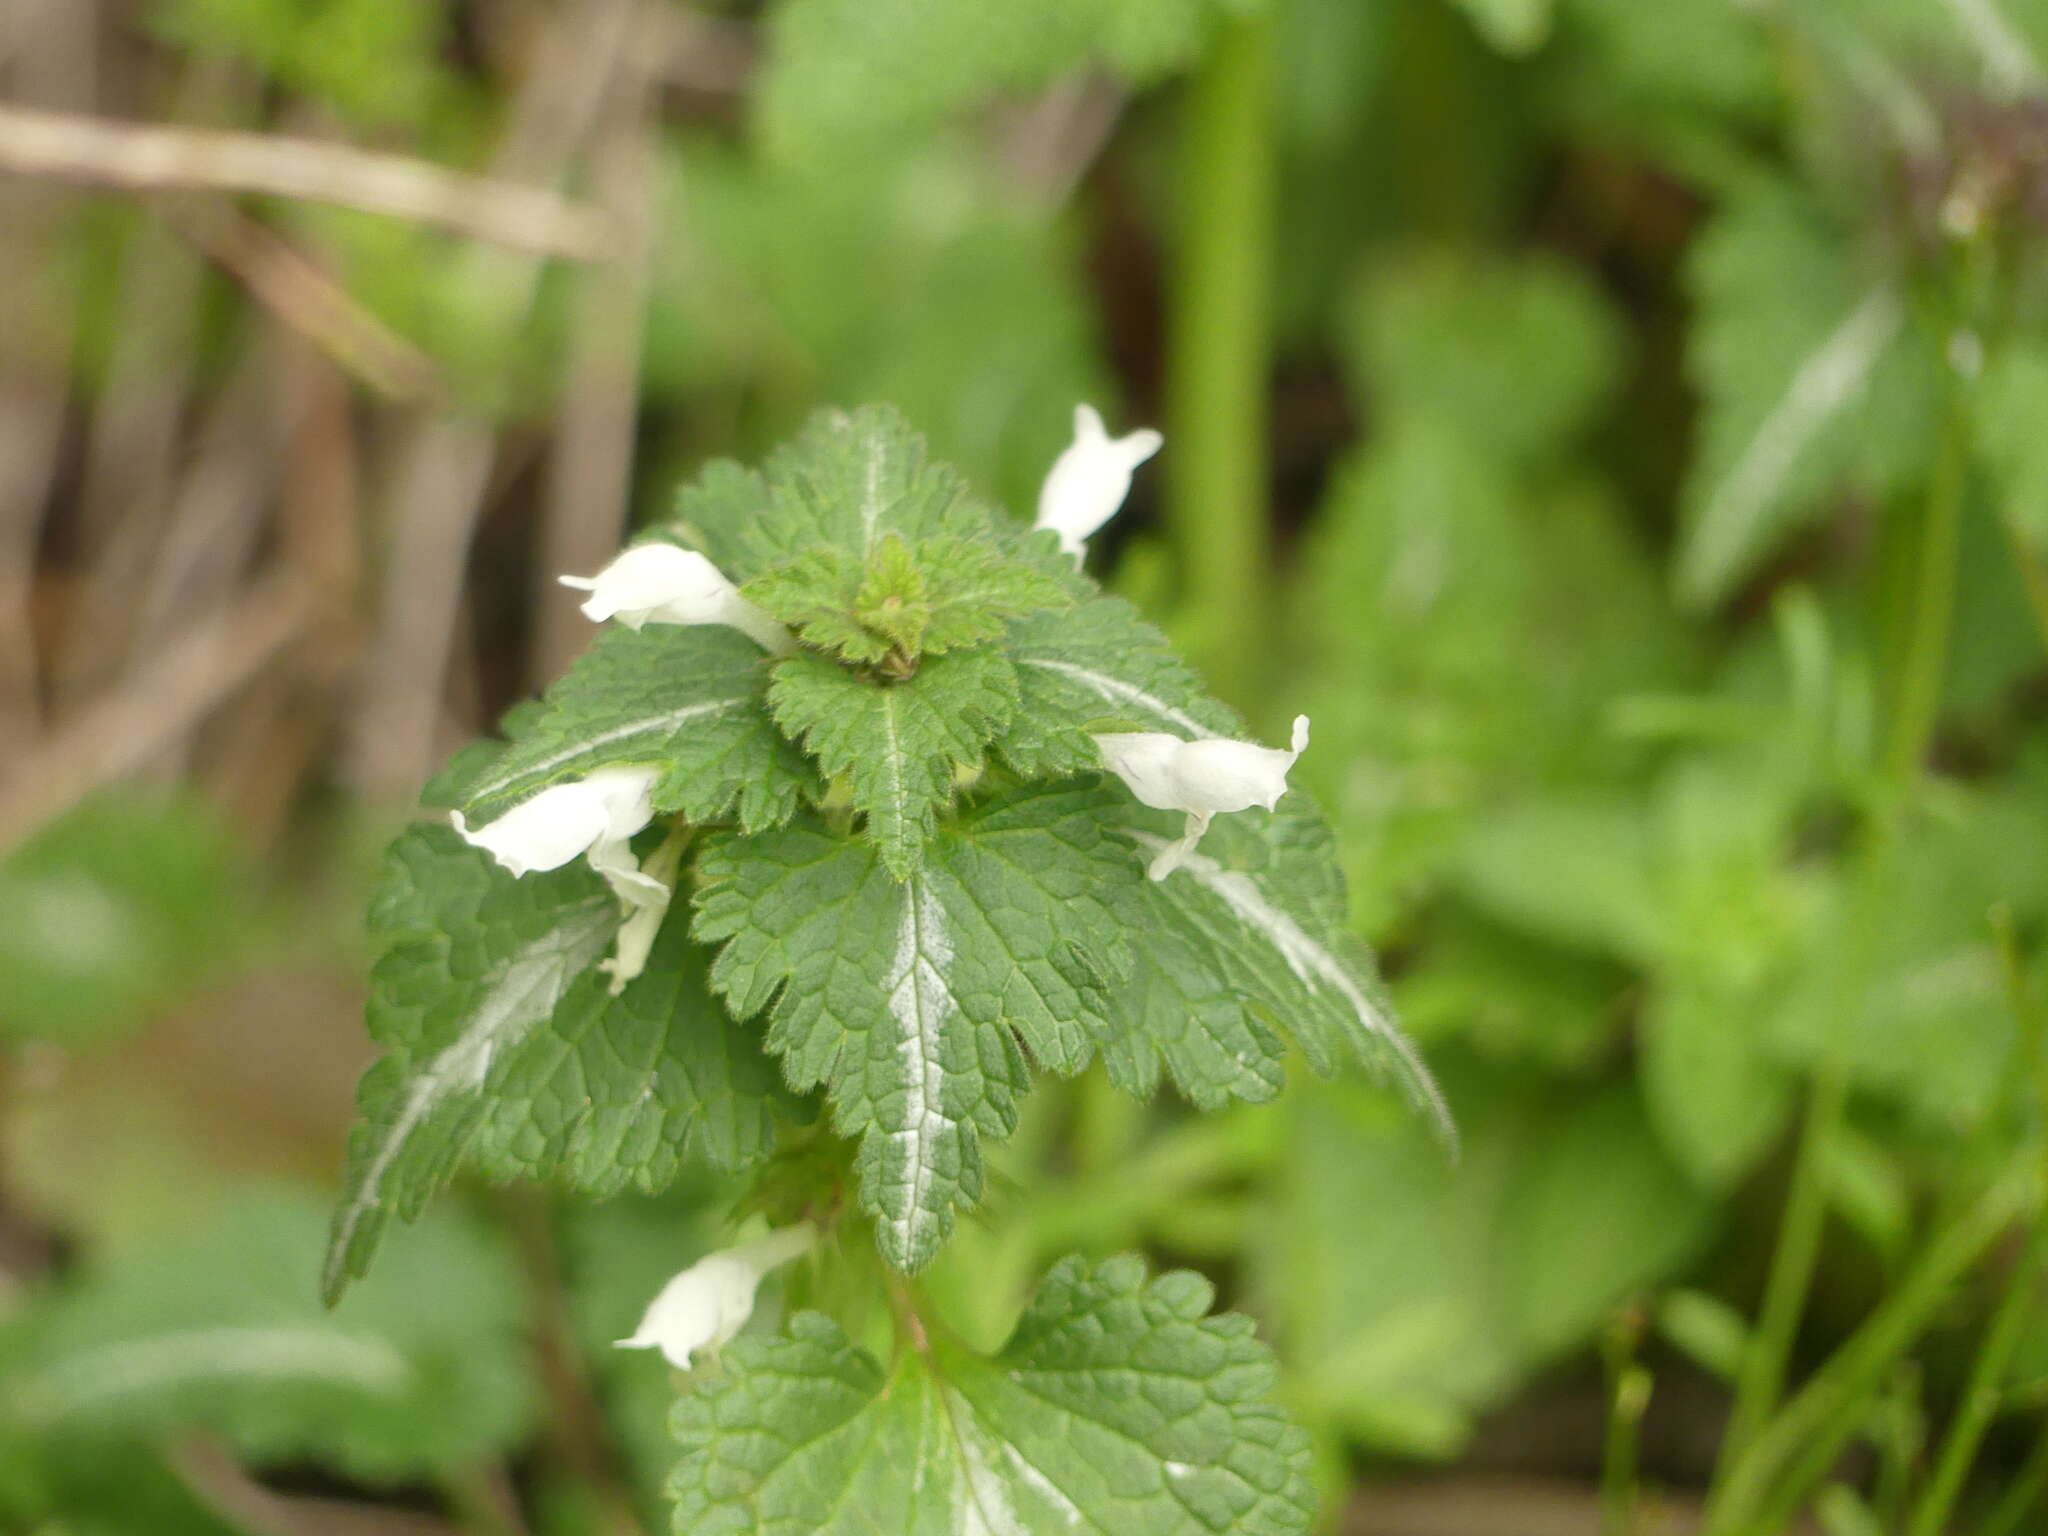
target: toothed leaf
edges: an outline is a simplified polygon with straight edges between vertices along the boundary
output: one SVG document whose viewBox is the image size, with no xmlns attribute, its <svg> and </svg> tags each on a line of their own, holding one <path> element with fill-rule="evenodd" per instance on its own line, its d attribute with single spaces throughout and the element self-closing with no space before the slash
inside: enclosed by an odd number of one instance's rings
<svg viewBox="0 0 2048 1536">
<path fill-rule="evenodd" d="M 1107 834 L 1104 791 L 1070 785 L 1024 791 L 978 808 L 933 836 L 922 869 L 899 883 L 869 842 L 840 837 L 809 817 L 764 835 L 718 837 L 700 859 L 696 936 L 724 944 L 711 971 L 712 984 L 742 1019 L 771 1008 L 766 1043 L 798 1090 L 825 1085 L 837 1131 L 858 1138 L 863 1204 L 876 1216 L 881 1251 L 900 1268 L 916 1268 L 932 1257 L 952 1224 L 954 1207 L 978 1199 L 982 1181 L 979 1136 L 1008 1136 L 1027 1080 L 1024 1053 L 1062 1075 L 1078 1071 L 1113 1028 L 1110 993 L 1127 968 L 1112 900 L 1140 877 L 1128 848 Z"/>
<path fill-rule="evenodd" d="M 818 655 L 800 654 L 777 665 L 769 698 L 778 724 L 816 756 L 825 774 L 848 781 L 852 802 L 892 874 L 905 879 L 918 868 L 938 814 L 953 799 L 956 770 L 978 768 L 988 741 L 1010 721 L 1018 697 L 1015 671 L 1000 651 L 984 647 L 925 659 L 913 676 L 897 681 L 866 679 Z"/>
<path fill-rule="evenodd" d="M 1205 1314 L 1214 1299 L 1209 1282 L 1182 1270 L 1146 1280 L 1143 1264 L 1128 1255 L 1092 1267 L 1072 1257 L 1052 1269 L 1001 1351 L 987 1357 L 941 1335 L 923 1351 L 903 1349 L 887 1369 L 821 1314 L 799 1313 L 783 1335 L 742 1339 L 728 1350 L 723 1374 L 680 1401 L 671 1424 L 684 1453 L 671 1481 L 676 1532 L 697 1536 L 779 1536 L 860 1530 L 925 1533 L 1117 1532 L 1119 1536 L 1299 1536 L 1313 1516 L 1307 1439 L 1269 1400 L 1276 1371 L 1246 1317 Z"/>
<path fill-rule="evenodd" d="M 735 1027 L 706 987 L 702 953 L 690 944 L 680 903 L 670 914 L 643 974 L 615 998 L 595 964 L 610 948 L 620 920 L 619 902 L 583 863 L 514 880 L 444 827 L 408 830 L 392 847 L 371 915 L 371 941 L 381 952 L 372 975 L 367 1027 L 388 1054 L 365 1075 L 359 1094 L 364 1119 L 351 1137 L 347 1188 L 334 1220 L 323 1288 L 331 1298 L 367 1269 L 390 1215 L 412 1220 L 465 1160 L 497 1178 L 556 1178 L 593 1195 L 664 1188 L 688 1160 L 732 1168 L 758 1158 L 770 1144 L 771 1074 L 748 1033 Z"/>
<path fill-rule="evenodd" d="M 750 830 L 786 821 L 804 797 L 820 793 L 815 773 L 775 726 L 767 707 L 770 658 L 749 638 L 725 626 L 651 624 L 637 631 L 609 625 L 590 649 L 548 693 L 541 706 L 516 709 L 504 721 L 511 742 L 495 751 L 470 748 L 432 786 L 432 803 L 462 808 L 472 826 L 486 824 L 547 786 L 616 763 L 657 764 L 664 770 L 654 792 L 655 809 L 701 823 L 733 818 Z"/>
</svg>

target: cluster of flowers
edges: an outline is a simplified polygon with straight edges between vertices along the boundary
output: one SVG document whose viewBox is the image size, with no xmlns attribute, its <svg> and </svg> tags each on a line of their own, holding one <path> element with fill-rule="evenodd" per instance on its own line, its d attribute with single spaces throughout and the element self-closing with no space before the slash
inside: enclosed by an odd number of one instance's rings
<svg viewBox="0 0 2048 1536">
<path fill-rule="evenodd" d="M 459 811 L 451 816 L 456 831 L 516 876 L 563 867 L 581 855 L 610 885 L 627 912 L 614 956 L 604 963 L 616 993 L 641 970 L 671 898 L 676 870 L 657 854 L 642 868 L 629 841 L 651 822 L 658 769 L 629 765 L 607 767 L 542 791 L 483 827 L 470 827 Z M 1288 772 L 1308 742 L 1308 719 L 1296 717 L 1288 749 L 1218 738 L 1191 740 L 1156 731 L 1096 735 L 1104 764 L 1146 806 L 1185 813 L 1185 834 L 1152 858 L 1149 877 L 1163 880 L 1191 855 L 1214 816 L 1258 806 L 1271 810 L 1285 791 Z M 594 622 L 730 625 L 778 657 L 796 650 L 791 632 L 754 604 L 704 555 L 663 541 L 628 548 L 595 577 L 562 576 L 561 584 L 589 593 L 581 611 Z M 679 1368 L 700 1348 L 716 1349 L 745 1323 L 761 1276 L 807 1249 L 815 1235 L 802 1225 L 709 1256 L 668 1283 L 626 1347 L 658 1347 Z M 1121 508 L 1137 468 L 1162 448 L 1161 434 L 1147 429 L 1112 438 L 1095 409 L 1083 404 L 1075 412 L 1075 438 L 1053 464 L 1040 494 L 1035 527 L 1052 530 L 1077 562 L 1085 556 L 1086 541 Z"/>
</svg>

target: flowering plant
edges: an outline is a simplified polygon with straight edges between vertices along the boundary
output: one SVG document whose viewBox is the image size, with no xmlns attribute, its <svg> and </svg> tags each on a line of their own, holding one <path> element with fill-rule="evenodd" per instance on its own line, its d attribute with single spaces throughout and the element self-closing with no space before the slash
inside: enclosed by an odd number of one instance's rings
<svg viewBox="0 0 2048 1536">
<path fill-rule="evenodd" d="M 426 791 L 445 816 L 398 838 L 371 919 L 379 947 L 368 1024 L 388 1054 L 367 1076 L 326 1278 L 332 1295 L 367 1268 L 389 1217 L 411 1218 L 461 1164 L 497 1178 L 552 1177 L 591 1195 L 663 1187 L 693 1160 L 753 1174 L 770 1231 L 678 1274 L 629 1341 L 691 1368 L 678 1414 L 677 1528 L 828 1530 L 851 1503 L 885 1529 L 1052 1528 L 1303 1530 L 1310 1516 L 1306 1443 L 1264 1399 L 1271 1368 L 1241 1319 L 1208 1316 L 1209 1289 L 1186 1273 L 1148 1279 L 1135 1259 L 1056 1265 L 1003 1350 L 985 1356 L 953 1338 L 910 1282 L 984 1191 L 983 1143 L 1012 1131 L 1034 1067 L 1070 1077 L 1098 1057 L 1118 1088 L 1149 1096 L 1164 1077 L 1201 1109 L 1275 1094 L 1289 1043 L 1322 1073 L 1356 1060 L 1386 1072 L 1449 1130 L 1428 1075 L 1389 1017 L 1366 955 L 1343 932 L 1343 893 L 1322 819 L 1285 781 L 1309 734 L 1301 718 L 1285 751 L 1252 744 L 1149 626 L 1077 568 L 1083 540 L 1114 512 L 1157 434 L 1113 438 L 1085 407 L 1029 529 L 984 505 L 887 409 L 824 414 L 759 473 L 716 463 L 682 494 L 673 518 L 580 587 L 605 631 L 545 699 L 507 716 L 504 740 L 468 748 Z M 740 1337 L 764 1277 L 783 1266 L 836 1268 L 890 1300 L 897 1344 L 887 1364 L 820 1313 L 796 1313 L 783 1333 Z"/>
</svg>

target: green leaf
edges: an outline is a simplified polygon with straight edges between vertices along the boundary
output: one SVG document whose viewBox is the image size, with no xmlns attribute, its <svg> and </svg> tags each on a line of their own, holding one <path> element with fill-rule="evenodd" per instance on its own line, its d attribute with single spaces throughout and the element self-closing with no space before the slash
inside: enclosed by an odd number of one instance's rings
<svg viewBox="0 0 2048 1536">
<path fill-rule="evenodd" d="M 638 631 L 610 625 L 539 705 L 516 708 L 503 722 L 511 743 L 493 752 L 481 746 L 462 755 L 428 786 L 427 803 L 461 807 L 473 825 L 487 823 L 549 785 L 616 763 L 656 764 L 664 771 L 654 790 L 655 809 L 704 824 L 734 817 L 745 828 L 756 829 L 786 821 L 803 798 L 822 794 L 813 770 L 777 730 L 768 710 L 769 659 L 753 641 L 725 626 L 648 625 Z"/>
<path fill-rule="evenodd" d="M 1680 597 L 1697 606 L 1722 600 L 1794 527 L 1824 511 L 1829 495 L 1854 482 L 1880 493 L 1924 467 L 1930 456 L 1932 412 L 1909 348 L 1899 344 L 1907 316 L 1894 286 L 1858 273 L 1839 233 L 1790 186 L 1757 176 L 1731 193 L 1693 251 L 1689 279 L 1698 314 L 1690 345 L 1689 367 L 1705 403 L 1699 450 L 1685 489 L 1685 528 L 1676 577 Z"/>
<path fill-rule="evenodd" d="M 693 1156 L 732 1169 L 761 1156 L 771 1144 L 770 1073 L 751 1041 L 731 1023 L 707 989 L 702 954 L 690 944 L 681 906 L 670 914 L 643 973 L 615 998 L 594 963 L 609 949 L 620 920 L 618 901 L 583 864 L 512 880 L 444 827 L 416 827 L 393 844 L 371 918 L 372 939 L 381 952 L 372 975 L 367 1027 L 388 1054 L 365 1075 L 359 1094 L 364 1120 L 351 1137 L 347 1189 L 334 1221 L 324 1285 L 330 1298 L 366 1269 L 391 1213 L 412 1220 L 466 1158 L 500 1179 L 557 1177 L 590 1194 L 663 1187 Z"/>
<path fill-rule="evenodd" d="M 818 655 L 799 654 L 776 666 L 769 699 L 777 722 L 816 756 L 826 776 L 848 780 L 853 808 L 866 818 L 866 828 L 891 872 L 903 879 L 916 870 L 940 809 L 953 799 L 956 771 L 978 769 L 988 743 L 1011 718 L 1019 696 L 1015 670 L 999 650 L 984 647 L 925 659 L 913 676 L 895 682 L 866 680 Z"/>
<path fill-rule="evenodd" d="M 1448 1061 L 1445 1084 L 1467 1134 L 1462 1159 L 1451 1167 L 1387 1095 L 1353 1081 L 1311 1082 L 1294 1093 L 1270 1231 L 1248 1245 L 1258 1285 L 1282 1323 L 1292 1385 L 1305 1411 L 1369 1444 L 1440 1456 L 1454 1452 L 1472 1417 L 1510 1392 L 1528 1372 L 1592 1337 L 1618 1300 L 1679 1270 L 1708 1236 L 1716 1209 L 1665 1157 L 1628 1084 L 1554 1092 L 1520 1068 L 1480 1070 Z"/>
<path fill-rule="evenodd" d="M 1766 1054 L 1765 1020 L 1753 997 L 1679 983 L 1666 982 L 1645 1012 L 1639 1035 L 1640 1071 L 1646 1105 L 1663 1140 L 1691 1176 L 1710 1190 L 1727 1190 L 1767 1153 L 1789 1120 L 1793 1106 L 1791 1077 Z"/>
<path fill-rule="evenodd" d="M 978 1137 L 1009 1135 L 1028 1080 L 1023 1052 L 1054 1072 L 1074 1074 L 1114 1027 L 1107 991 L 1127 961 L 1116 938 L 1123 927 L 1109 894 L 1135 885 L 1140 871 L 1128 847 L 1104 832 L 1105 793 L 1069 785 L 1022 791 L 977 808 L 933 835 L 920 870 L 897 882 L 872 843 L 838 837 L 808 818 L 771 833 L 714 839 L 699 861 L 697 937 L 725 944 L 711 970 L 712 984 L 742 1019 L 773 1006 L 766 1042 L 799 1092 L 824 1083 L 838 1132 L 862 1138 L 858 1161 L 864 1206 L 878 1218 L 878 1242 L 891 1263 L 910 1270 L 930 1259 L 953 1224 L 953 1206 L 979 1198 L 983 1178 Z"/>
<path fill-rule="evenodd" d="M 867 406 L 850 413 L 831 410 L 816 412 L 799 435 L 770 456 L 763 467 L 768 503 L 740 508 L 734 500 L 721 503 L 729 517 L 734 509 L 745 519 L 744 555 L 726 574 L 744 580 L 819 546 L 831 546 L 864 563 L 890 533 L 913 545 L 943 535 L 973 536 L 993 527 L 992 515 L 954 470 L 929 458 L 924 438 L 893 407 Z M 692 510 L 700 521 L 712 516 L 709 501 L 699 501 Z"/>
<path fill-rule="evenodd" d="M 440 1217 L 393 1243 L 379 1274 L 332 1310 L 323 1309 L 308 1283 L 319 1262 L 325 1216 L 312 1199 L 246 1197 L 209 1228 L 86 1274 L 27 1304 L 0 1333 L 0 1443 L 30 1436 L 62 1441 L 211 1432 L 259 1465 L 313 1459 L 379 1481 L 455 1466 L 503 1451 L 524 1435 L 533 1410 L 521 1336 L 525 1321 L 522 1289 L 506 1257 L 465 1225 Z"/>
<path fill-rule="evenodd" d="M 1531 256 L 1514 260 L 1453 252 L 1412 252 L 1379 268 L 1357 289 L 1348 314 L 1356 379 L 1378 409 L 1400 417 L 1422 416 L 1455 429 L 1466 451 L 1520 462 L 1553 456 L 1583 433 L 1612 395 L 1621 370 L 1622 339 L 1616 317 L 1581 271 L 1554 259 Z"/>
<path fill-rule="evenodd" d="M 1021 0 L 993 9 L 969 0 L 787 0 L 774 11 L 772 43 L 760 90 L 761 134 L 772 153 L 791 161 L 841 164 L 920 136 L 946 115 L 993 93 L 1035 90 L 1091 64 L 1103 64 L 1136 81 L 1147 81 L 1192 60 L 1220 0 Z"/>
<path fill-rule="evenodd" d="M 1195 1104 L 1211 1108 L 1228 1096 L 1261 1099 L 1276 1091 L 1281 1056 L 1273 1032 L 1291 1036 L 1316 1072 L 1327 1075 L 1354 1061 L 1391 1079 L 1448 1143 L 1456 1139 L 1449 1113 L 1427 1069 L 1398 1027 L 1363 946 L 1347 932 L 1344 894 L 1327 826 L 1297 793 L 1272 813 L 1254 810 L 1218 818 L 1195 853 L 1163 881 L 1144 881 L 1142 914 L 1131 930 L 1146 1030 L 1123 1032 L 1107 1060 L 1140 1091 L 1149 1086 L 1154 1051 Z M 1149 859 L 1179 830 L 1169 816 L 1128 806 L 1122 826 L 1138 852 Z M 1199 1009 L 1175 1021 L 1177 1004 Z"/>
<path fill-rule="evenodd" d="M 997 745 L 1003 757 L 1026 778 L 1099 770 L 1102 761 L 1090 729 L 1163 730 L 1190 737 L 1241 734 L 1242 725 L 1228 709 L 1206 697 L 1193 673 L 1178 658 L 1159 631 L 1144 621 L 1124 599 L 1104 596 L 1064 612 L 1032 614 L 1011 624 L 1005 648 L 1016 666 L 1020 706 Z"/>
<path fill-rule="evenodd" d="M 783 1336 L 741 1339 L 726 1351 L 724 1375 L 679 1401 L 673 1423 L 684 1454 L 671 1483 L 677 1532 L 697 1536 L 864 1530 L 889 1533 L 1096 1531 L 1128 1536 L 1184 1536 L 1198 1532 L 1291 1536 L 1307 1531 L 1313 1512 L 1306 1439 L 1267 1399 L 1275 1378 L 1270 1356 L 1241 1315 L 1204 1316 L 1214 1297 L 1209 1282 L 1183 1271 L 1146 1282 L 1140 1261 L 1125 1256 L 1091 1267 L 1072 1257 L 1053 1268 L 1001 1351 L 982 1357 L 935 1330 L 925 1350 L 903 1349 L 887 1369 L 820 1314 L 798 1314 Z"/>
</svg>

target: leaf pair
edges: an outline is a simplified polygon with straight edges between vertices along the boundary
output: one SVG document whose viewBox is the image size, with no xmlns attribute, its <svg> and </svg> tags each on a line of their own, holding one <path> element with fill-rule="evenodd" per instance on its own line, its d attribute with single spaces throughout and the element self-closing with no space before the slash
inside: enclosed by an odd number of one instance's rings
<svg viewBox="0 0 2048 1536">
<path fill-rule="evenodd" d="M 1053 1268 L 1002 1351 L 987 1358 L 939 1334 L 885 1367 L 822 1315 L 800 1313 L 783 1336 L 743 1338 L 728 1350 L 724 1373 L 680 1401 L 672 1424 L 685 1452 L 670 1484 L 679 1532 L 718 1533 L 868 1529 L 887 1532 L 1100 1530 L 1146 1536 L 1206 1531 L 1276 1536 L 1304 1532 L 1313 1513 L 1306 1437 L 1266 1400 L 1275 1376 L 1271 1359 L 1241 1315 L 1205 1316 L 1213 1291 L 1199 1276 L 1177 1271 L 1146 1283 L 1142 1264 L 1126 1256 L 1092 1268 L 1072 1258 Z"/>
</svg>

